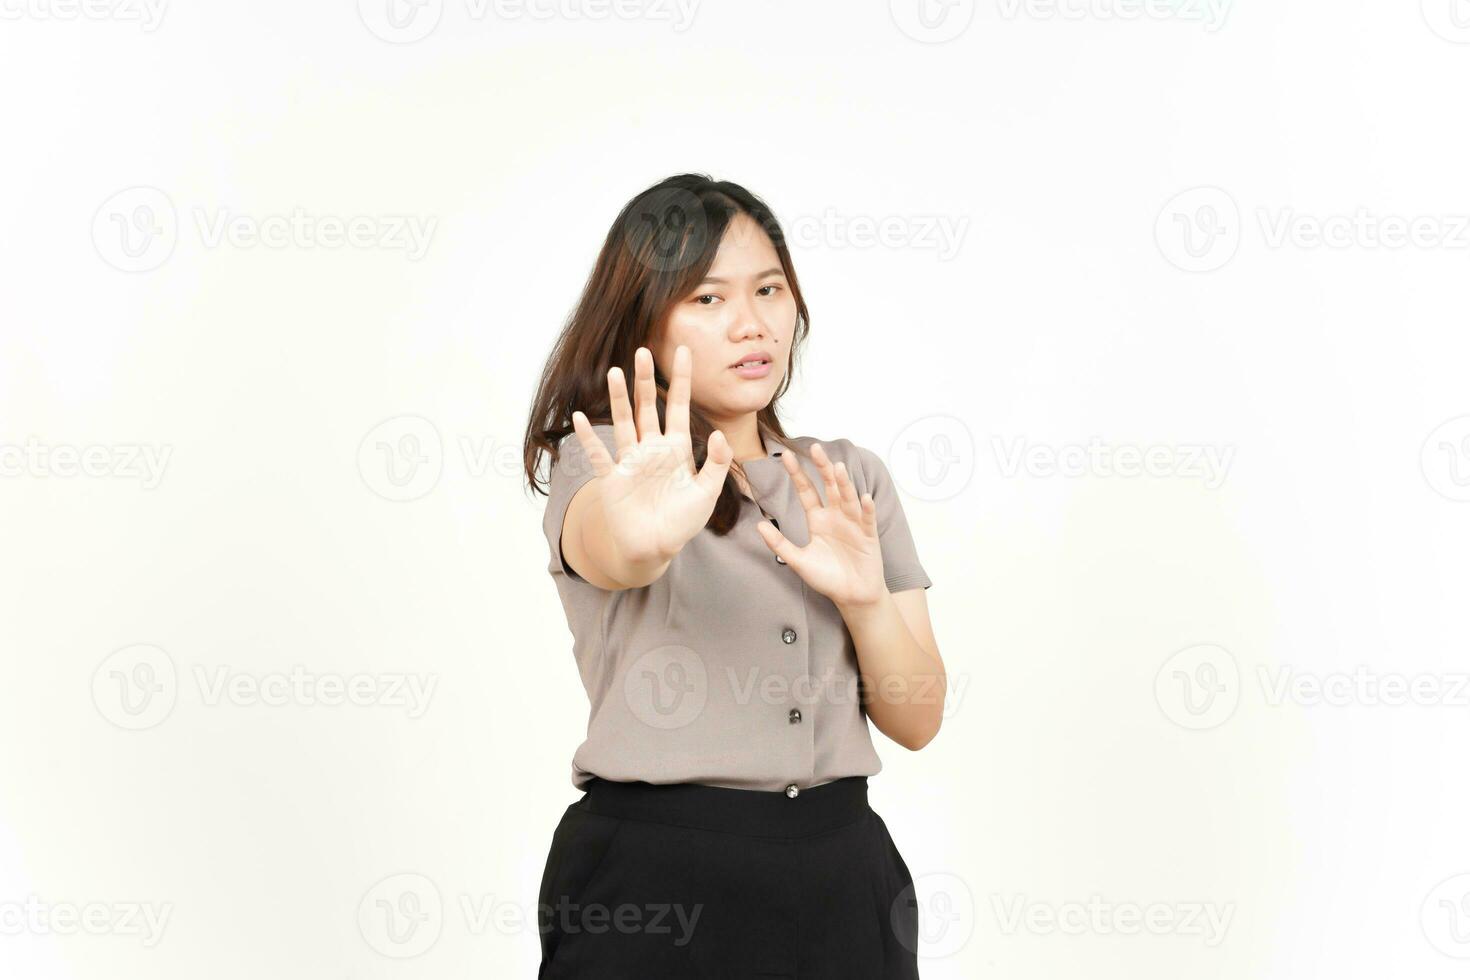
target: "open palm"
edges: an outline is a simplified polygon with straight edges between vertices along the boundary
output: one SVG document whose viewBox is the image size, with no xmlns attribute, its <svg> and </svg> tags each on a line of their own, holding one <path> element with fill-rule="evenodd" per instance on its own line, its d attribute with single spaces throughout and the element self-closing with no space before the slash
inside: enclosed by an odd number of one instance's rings
<svg viewBox="0 0 1470 980">
<path fill-rule="evenodd" d="M 810 586 L 839 605 L 859 606 L 876 602 L 887 592 L 874 503 L 869 493 L 858 496 L 843 463 L 833 464 L 820 444 L 813 443 L 812 457 L 822 475 L 826 496 L 825 504 L 797 461 L 795 453 L 782 453 L 781 459 L 794 484 L 805 513 L 810 539 L 806 546 L 798 548 L 766 520 L 758 523 L 758 530 L 766 544 L 790 566 Z"/>
<path fill-rule="evenodd" d="M 644 346 L 635 351 L 635 410 L 630 404 L 622 370 L 613 366 L 608 373 L 609 398 L 617 456 L 615 462 L 583 413 L 573 412 L 573 426 L 601 484 L 600 501 L 616 552 L 631 560 L 669 560 L 706 525 L 720 494 L 734 454 L 719 429 L 710 435 L 705 466 L 695 473 L 689 425 L 692 354 L 687 346 L 677 346 L 666 407 L 665 431 L 659 431 L 652 353 Z"/>
</svg>

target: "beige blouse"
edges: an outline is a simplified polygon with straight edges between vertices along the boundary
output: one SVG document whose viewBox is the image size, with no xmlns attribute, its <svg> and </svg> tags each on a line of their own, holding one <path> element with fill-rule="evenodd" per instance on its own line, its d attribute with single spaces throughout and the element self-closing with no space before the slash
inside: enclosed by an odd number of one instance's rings
<svg viewBox="0 0 1470 980">
<path fill-rule="evenodd" d="M 857 687 L 857 658 L 851 635 L 834 603 L 813 589 L 768 549 L 755 527 L 764 514 L 798 547 L 809 541 L 803 508 L 779 457 L 785 447 L 763 436 L 766 457 L 741 463 L 760 504 L 745 496 L 737 525 L 723 538 L 704 528 L 687 543 L 658 580 L 642 588 L 608 591 L 587 583 L 565 563 L 560 546 L 561 526 L 573 494 L 596 475 L 574 432 L 563 439 L 552 471 L 543 525 L 550 551 L 550 572 L 558 590 L 573 639 L 573 653 L 591 706 L 587 737 L 572 757 L 572 783 L 581 790 L 594 775 L 613 781 L 690 782 L 734 788 L 784 791 L 789 795 L 849 775 L 876 775 L 881 769 Z M 858 493 L 870 492 L 875 504 L 886 583 L 891 593 L 932 585 L 920 563 L 895 486 L 882 460 L 871 451 L 839 438 L 821 443 L 833 462 L 844 461 Z M 799 462 L 825 500 L 821 476 L 810 457 L 811 436 L 792 439 L 801 452 Z M 592 428 L 616 459 L 613 426 L 602 423 Z"/>
</svg>

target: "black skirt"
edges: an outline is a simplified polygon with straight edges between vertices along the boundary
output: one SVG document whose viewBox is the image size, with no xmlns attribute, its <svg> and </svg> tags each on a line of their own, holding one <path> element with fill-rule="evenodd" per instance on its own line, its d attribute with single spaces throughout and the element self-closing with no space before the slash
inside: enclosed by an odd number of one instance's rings
<svg viewBox="0 0 1470 980">
<path fill-rule="evenodd" d="M 567 808 L 553 835 L 537 902 L 542 954 L 538 979 L 661 980 L 796 978 L 803 980 L 906 980 L 917 977 L 918 914 L 911 875 L 880 816 L 868 806 L 866 777 L 856 775 L 800 791 L 798 795 L 680 783 L 612 782 L 594 778 L 583 797 Z"/>
</svg>

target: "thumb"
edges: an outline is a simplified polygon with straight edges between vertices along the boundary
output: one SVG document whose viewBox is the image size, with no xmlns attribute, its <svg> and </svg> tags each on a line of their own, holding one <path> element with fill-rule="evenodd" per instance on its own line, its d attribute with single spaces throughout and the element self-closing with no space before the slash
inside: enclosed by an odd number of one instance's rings
<svg viewBox="0 0 1470 980">
<path fill-rule="evenodd" d="M 706 461 L 696 477 L 696 482 L 711 496 L 717 495 L 722 488 L 733 459 L 733 450 L 725 439 L 721 430 L 716 429 L 711 434 L 706 444 L 707 452 Z"/>
</svg>

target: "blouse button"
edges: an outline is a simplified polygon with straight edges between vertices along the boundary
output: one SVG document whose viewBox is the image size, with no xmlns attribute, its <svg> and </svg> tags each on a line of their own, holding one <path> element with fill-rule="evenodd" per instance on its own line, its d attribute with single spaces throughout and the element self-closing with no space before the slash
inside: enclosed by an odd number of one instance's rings
<svg viewBox="0 0 1470 980">
<path fill-rule="evenodd" d="M 798 723 L 803 719 L 799 709 L 794 708 L 790 710 L 788 717 L 790 723 L 794 724 Z"/>
<path fill-rule="evenodd" d="M 782 632 L 781 637 L 784 643 L 791 644 L 795 642 L 797 638 L 797 634 L 795 630 L 788 627 Z"/>
<path fill-rule="evenodd" d="M 779 555 L 775 555 L 775 561 L 779 564 L 783 565 L 787 564 L 786 560 Z"/>
<path fill-rule="evenodd" d="M 799 792 L 799 790 L 796 784 L 793 783 L 786 786 L 785 792 L 788 798 L 796 798 Z"/>
</svg>

